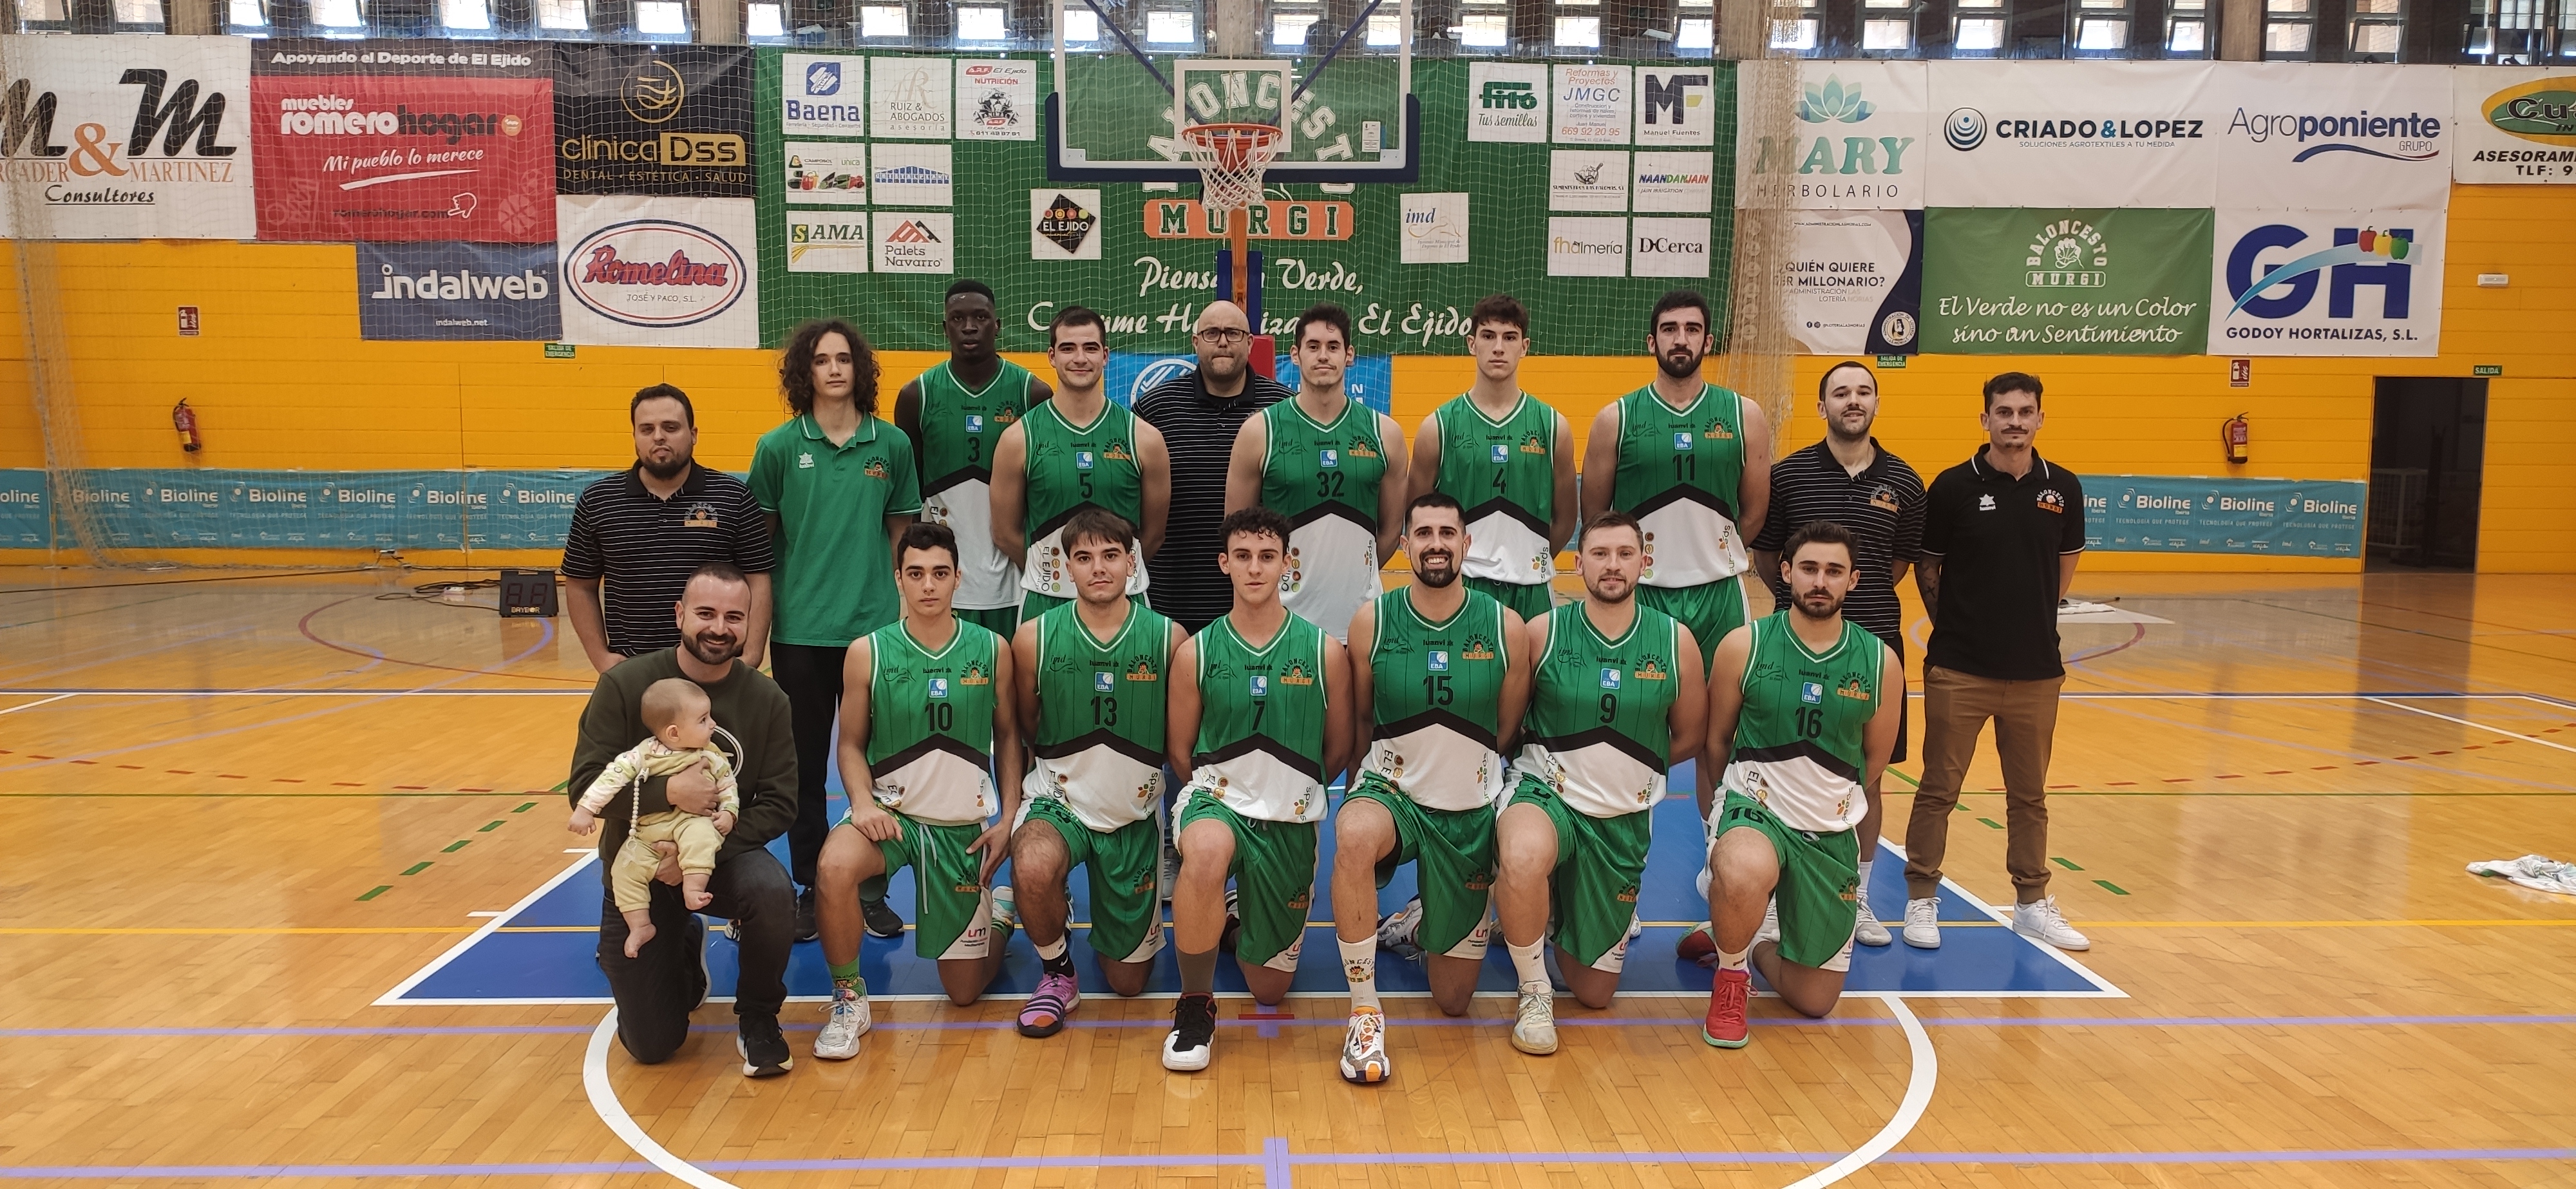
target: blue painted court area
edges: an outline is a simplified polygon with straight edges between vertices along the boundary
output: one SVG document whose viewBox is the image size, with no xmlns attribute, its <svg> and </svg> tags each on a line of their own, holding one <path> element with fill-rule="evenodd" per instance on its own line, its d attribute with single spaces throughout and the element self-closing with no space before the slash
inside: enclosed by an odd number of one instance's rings
<svg viewBox="0 0 2576 1189">
<path fill-rule="evenodd" d="M 608 987 L 594 957 L 604 898 L 597 861 L 591 858 L 379 1000 L 386 1004 L 428 1004 L 608 1002 Z M 2115 996 L 2122 993 L 2066 957 L 2013 933 L 1961 889 L 1945 882 L 1942 892 L 1943 947 L 1927 952 L 1896 943 L 1884 948 L 1856 947 L 1847 990 L 1941 996 Z M 1637 908 L 1647 927 L 1631 944 L 1622 993 L 1705 995 L 1710 972 L 1674 956 L 1675 943 L 1707 910 L 1695 887 L 1704 859 L 1702 828 L 1689 793 L 1680 791 L 1655 808 L 1653 841 Z M 1333 846 L 1329 818 L 1321 829 L 1319 877 L 1294 992 L 1335 995 L 1347 992 L 1334 945 L 1329 883 Z M 864 939 L 861 968 L 873 996 L 942 997 L 933 961 L 914 956 L 910 935 L 898 940 Z M 1900 916 L 1906 897 L 1902 858 L 1883 849 L 1872 871 L 1870 899 L 1883 920 Z M 1087 946 L 1087 877 L 1074 875 L 1072 947 L 1085 993 L 1108 996 Z M 787 970 L 790 996 L 824 998 L 831 987 L 819 943 L 799 943 Z M 1040 963 L 1025 936 L 1013 933 L 1005 971 L 990 994 L 1015 999 L 1035 989 Z M 1428 993 L 1421 965 L 1385 954 L 1379 966 L 1379 986 L 1386 994 Z M 710 922 L 708 962 L 717 998 L 731 995 L 736 971 L 735 946 Z M 1482 992 L 1510 994 L 1516 985 L 1498 930 L 1479 983 Z M 1400 907 L 1413 893 L 1413 871 L 1407 866 L 1379 895 L 1381 914 Z M 1176 959 L 1167 939 L 1148 993 L 1177 993 Z M 889 901 L 908 921 L 914 918 L 912 874 L 906 870 L 890 882 Z M 1219 991 L 1239 995 L 1244 989 L 1234 962 L 1218 964 Z M 1672 788 L 1688 790 L 1692 769 L 1686 764 L 1673 774 Z M 770 847 L 786 863 L 784 837 Z M 831 809 L 836 821 L 843 808 L 836 792 Z"/>
</svg>

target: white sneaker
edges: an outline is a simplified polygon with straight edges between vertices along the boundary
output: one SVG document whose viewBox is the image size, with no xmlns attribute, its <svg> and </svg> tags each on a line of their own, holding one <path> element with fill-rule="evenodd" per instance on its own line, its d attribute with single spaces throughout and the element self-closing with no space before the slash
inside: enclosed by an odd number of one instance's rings
<svg viewBox="0 0 2576 1189">
<path fill-rule="evenodd" d="M 1533 1055 L 1549 1055 L 1557 1051 L 1557 1039 L 1553 1013 L 1553 991 L 1546 983 L 1523 983 L 1520 987 L 1516 1022 L 1511 1035 L 1512 1045 L 1522 1053 Z"/>
<path fill-rule="evenodd" d="M 1632 941 L 1642 934 L 1643 926 L 1641 917 L 1632 909 L 1632 918 L 1626 933 L 1626 939 Z"/>
<path fill-rule="evenodd" d="M 1423 952 L 1418 942 L 1418 933 L 1424 918 L 1423 901 L 1416 896 L 1401 909 L 1385 918 L 1380 924 L 1376 935 L 1379 945 L 1408 959 L 1419 958 Z"/>
<path fill-rule="evenodd" d="M 1907 900 L 1902 936 L 1908 946 L 1923 949 L 1938 949 L 1941 943 L 1938 921 L 1938 898 L 1917 898 Z"/>
<path fill-rule="evenodd" d="M 2017 905 L 2014 910 L 2012 928 L 2017 933 L 2063 950 L 2080 951 L 2089 949 L 2089 939 L 2066 922 L 2051 896 L 2035 902 Z"/>
<path fill-rule="evenodd" d="M 859 1050 L 859 1039 L 872 1028 L 869 1000 L 851 988 L 836 989 L 835 997 L 829 1007 L 829 1018 L 815 1040 L 812 1051 L 817 1058 L 832 1060 L 845 1060 L 856 1056 Z"/>
<path fill-rule="evenodd" d="M 1861 945 L 1880 947 L 1889 945 L 1892 939 L 1891 934 L 1879 920 L 1870 906 L 1866 888 L 1860 888 L 1856 896 L 1858 915 L 1854 939 Z"/>
<path fill-rule="evenodd" d="M 1385 1081 L 1391 1074 L 1391 1065 L 1385 1048 L 1385 1018 L 1381 1009 L 1363 1008 L 1351 1013 L 1340 1063 L 1340 1071 L 1347 1081 L 1365 1084 Z"/>
</svg>

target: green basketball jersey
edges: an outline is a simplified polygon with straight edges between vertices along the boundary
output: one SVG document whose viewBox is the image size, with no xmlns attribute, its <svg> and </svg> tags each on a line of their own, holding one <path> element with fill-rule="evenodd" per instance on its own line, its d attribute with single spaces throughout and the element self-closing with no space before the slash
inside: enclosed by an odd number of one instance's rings
<svg viewBox="0 0 2576 1189">
<path fill-rule="evenodd" d="M 1022 422 L 1026 450 L 1025 523 L 1027 544 L 1024 589 L 1056 598 L 1073 599 L 1078 593 L 1067 570 L 1061 534 L 1064 523 L 1084 507 L 1103 508 L 1141 527 L 1143 488 L 1133 412 L 1110 401 L 1088 426 L 1075 427 L 1050 400 L 1030 409 Z M 1128 593 L 1133 596 L 1145 590 L 1145 570 L 1140 557 Z"/>
<path fill-rule="evenodd" d="M 917 382 L 921 392 L 917 468 L 924 498 L 923 519 L 950 527 L 958 536 L 960 583 L 953 605 L 971 610 L 1018 605 L 1018 575 L 994 546 L 990 526 L 989 486 L 991 458 L 1002 432 L 1026 411 L 1031 373 L 1005 359 L 993 380 L 980 390 L 967 389 L 944 362 L 922 373 Z"/>
<path fill-rule="evenodd" d="M 1374 731 L 1362 769 L 1427 808 L 1452 811 L 1485 808 L 1504 789 L 1503 761 L 1497 753 L 1500 703 L 1510 648 L 1501 604 L 1489 595 L 1469 589 L 1464 605 L 1444 622 L 1433 624 L 1414 608 L 1409 589 L 1398 589 L 1376 598 L 1376 633 L 1370 653 Z"/>
<path fill-rule="evenodd" d="M 1259 820 L 1318 822 L 1325 814 L 1324 755 L 1327 700 L 1323 678 L 1324 632 L 1314 624 L 1291 613 L 1268 644 L 1256 650 L 1235 632 L 1230 615 L 1219 618 L 1196 636 L 1196 678 L 1203 711 L 1193 750 L 1193 787 L 1207 789 L 1238 815 Z"/>
<path fill-rule="evenodd" d="M 945 646 L 933 651 L 916 642 L 900 620 L 869 634 L 872 661 L 869 734 L 866 753 L 876 801 L 917 821 L 940 825 L 982 824 L 1000 804 L 989 770 L 994 741 L 996 635 L 987 629 L 952 617 L 954 632 Z"/>
<path fill-rule="evenodd" d="M 1286 516 L 1292 524 L 1288 568 L 1281 581 L 1282 601 L 1292 611 L 1344 639 L 1350 618 L 1363 602 L 1381 592 L 1377 543 L 1380 485 L 1386 478 L 1387 466 L 1376 413 L 1357 400 L 1349 400 L 1331 425 L 1318 424 L 1290 398 L 1263 409 L 1267 441 L 1260 503 Z"/>
<path fill-rule="evenodd" d="M 1549 540 L 1555 470 L 1556 412 L 1545 404 L 1522 393 L 1512 413 L 1499 422 L 1487 418 L 1468 395 L 1458 396 L 1435 411 L 1442 450 L 1434 488 L 1461 503 L 1473 543 L 1462 568 L 1469 576 L 1514 584 L 1546 584 L 1553 576 L 1554 543 Z"/>
<path fill-rule="evenodd" d="M 1582 602 L 1563 605 L 1550 614 L 1546 651 L 1537 659 L 1531 701 L 1523 726 L 1524 745 L 1515 767 L 1549 784 L 1568 805 L 1592 817 L 1608 818 L 1645 811 L 1664 795 L 1670 760 L 1670 710 L 1679 693 L 1678 628 L 1671 616 L 1638 604 L 1630 630 L 1618 641 L 1606 640 L 1593 626 Z"/>
<path fill-rule="evenodd" d="M 1886 648 L 1876 636 L 1847 619 L 1834 646 L 1820 654 L 1809 650 L 1784 613 L 1756 620 L 1741 686 L 1744 698 L 1724 784 L 1761 802 L 1791 828 L 1822 833 L 1838 832 L 1856 827 L 1867 810 L 1862 781 L 1865 768 L 1864 729 L 1880 707 Z"/>
<path fill-rule="evenodd" d="M 1088 828 L 1106 833 L 1154 815 L 1163 787 L 1167 664 L 1171 645 L 1169 620 L 1131 598 L 1126 618 L 1117 633 L 1104 643 L 1078 618 L 1078 603 L 1056 607 L 1036 619 L 1038 719 L 1030 733 L 1035 761 L 1023 783 L 1027 798 L 1062 801 Z"/>
<path fill-rule="evenodd" d="M 1742 574 L 1750 565 L 1735 521 L 1744 463 L 1741 398 L 1731 390 L 1706 383 L 1687 409 L 1676 411 L 1648 385 L 1620 398 L 1620 431 L 1614 505 L 1638 519 L 1645 529 L 1644 585 L 1688 588 Z"/>
</svg>

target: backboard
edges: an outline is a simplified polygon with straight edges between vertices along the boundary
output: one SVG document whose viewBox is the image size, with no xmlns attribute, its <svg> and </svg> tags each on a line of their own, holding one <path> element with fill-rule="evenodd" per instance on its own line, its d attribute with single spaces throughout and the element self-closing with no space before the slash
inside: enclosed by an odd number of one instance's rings
<svg viewBox="0 0 2576 1189">
<path fill-rule="evenodd" d="M 1262 123 L 1281 126 L 1283 149 L 1268 171 L 1270 180 L 1292 182 L 1411 181 L 1419 169 L 1419 113 L 1411 92 L 1412 0 L 1375 0 L 1347 25 L 1281 6 L 1269 8 L 1236 57 L 1217 56 L 1215 31 L 1198 27 L 1198 6 L 1170 10 L 1106 0 L 1054 0 L 1053 44 L 1056 90 L 1048 99 L 1049 172 L 1057 181 L 1198 182 L 1178 133 L 1191 124 Z"/>
</svg>

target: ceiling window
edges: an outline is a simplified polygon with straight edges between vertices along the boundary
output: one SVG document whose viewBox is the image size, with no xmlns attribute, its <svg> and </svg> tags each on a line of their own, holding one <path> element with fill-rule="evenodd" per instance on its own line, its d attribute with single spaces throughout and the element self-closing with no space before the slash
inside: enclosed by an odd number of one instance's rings
<svg viewBox="0 0 2576 1189">
<path fill-rule="evenodd" d="M 1596 16 L 1558 16 L 1555 21 L 1554 44 L 1559 48 L 1598 48 L 1600 44 L 1600 18 Z"/>
<path fill-rule="evenodd" d="M 961 6 L 956 9 L 956 35 L 958 40 L 986 42 L 1007 40 L 1007 9 L 996 6 Z"/>
</svg>

